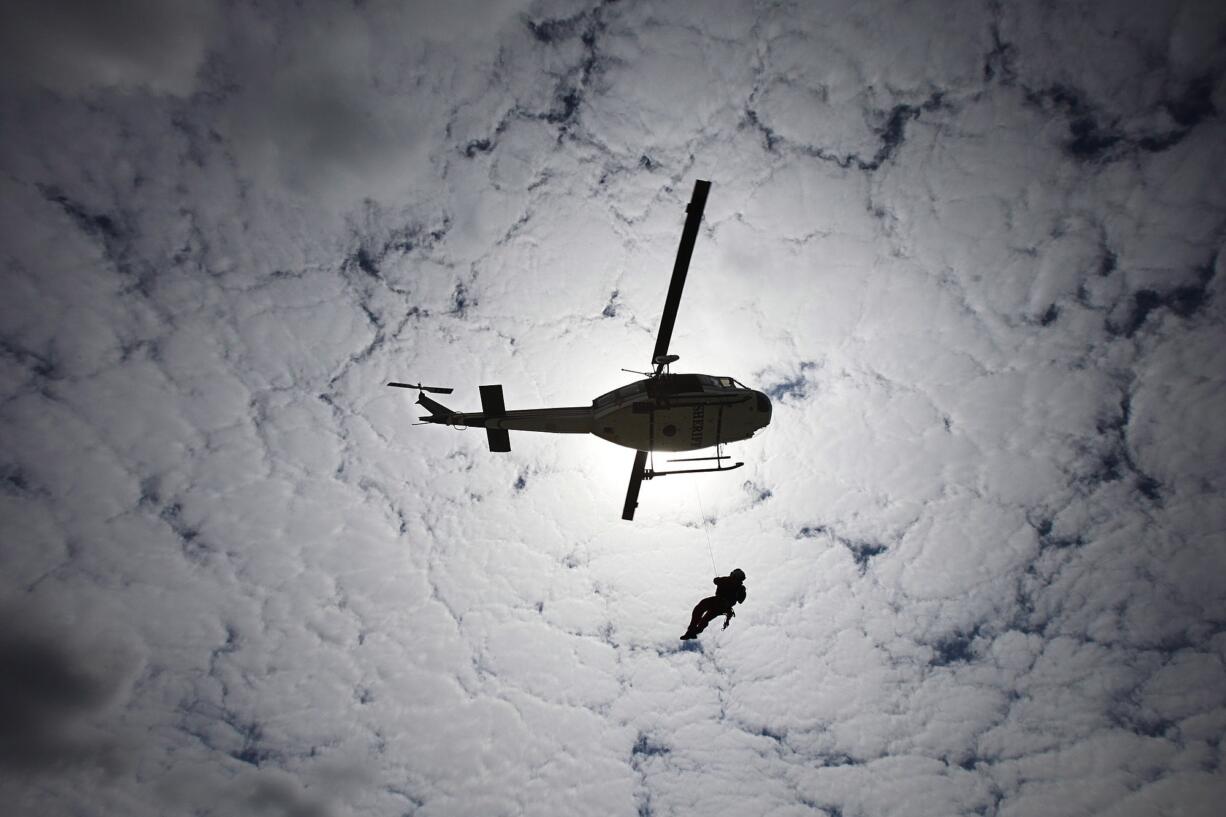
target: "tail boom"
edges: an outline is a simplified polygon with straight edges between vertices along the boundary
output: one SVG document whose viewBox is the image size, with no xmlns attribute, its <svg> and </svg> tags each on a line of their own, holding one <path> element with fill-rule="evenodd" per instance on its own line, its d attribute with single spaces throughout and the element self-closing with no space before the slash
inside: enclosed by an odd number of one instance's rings
<svg viewBox="0 0 1226 817">
<path fill-rule="evenodd" d="M 430 422 L 465 427 L 550 433 L 591 433 L 593 426 L 591 407 L 569 407 L 506 411 L 503 415 L 492 417 L 483 412 L 452 412 L 440 406 L 442 410 L 420 418 L 426 422 Z"/>
<path fill-rule="evenodd" d="M 430 412 L 429 416 L 421 417 L 423 421 L 430 422 L 452 424 L 449 418 L 460 415 L 438 402 L 428 397 L 423 393 L 419 393 L 416 403 L 425 407 Z"/>
<path fill-rule="evenodd" d="M 509 430 L 549 433 L 592 433 L 594 426 L 593 409 L 589 406 L 548 408 L 506 411 L 500 385 L 485 385 L 480 387 L 482 412 L 457 412 L 429 397 L 421 390 L 416 401 L 430 413 L 419 418 L 423 422 L 463 427 L 482 428 L 486 429 L 490 451 L 505 452 L 510 450 Z M 412 388 L 418 388 L 407 384 L 394 383 L 390 385 Z M 442 392 L 433 387 L 431 391 Z"/>
</svg>

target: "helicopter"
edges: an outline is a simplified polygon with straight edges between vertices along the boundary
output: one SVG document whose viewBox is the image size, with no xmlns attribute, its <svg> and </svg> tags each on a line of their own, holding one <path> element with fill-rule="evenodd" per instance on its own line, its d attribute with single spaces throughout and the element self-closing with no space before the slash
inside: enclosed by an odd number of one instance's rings
<svg viewBox="0 0 1226 817">
<path fill-rule="evenodd" d="M 430 412 L 419 421 L 461 428 L 485 428 L 490 452 L 510 452 L 510 430 L 568 434 L 593 434 L 605 440 L 636 451 L 621 519 L 633 521 L 642 481 L 664 476 L 729 471 L 742 467 L 745 463 L 726 464 L 723 444 L 748 439 L 771 422 L 772 406 L 769 397 L 727 376 L 670 372 L 679 357 L 668 350 L 693 250 L 711 184 L 708 180 L 696 180 L 690 201 L 652 357 L 652 372 L 626 371 L 644 378 L 599 396 L 588 406 L 560 407 L 507 411 L 501 385 L 480 385 L 481 412 L 456 412 L 426 395 L 451 393 L 454 389 L 390 381 L 386 386 L 418 390 L 417 403 Z M 653 452 L 686 452 L 715 447 L 715 456 L 671 459 L 667 462 L 714 462 L 714 466 L 656 470 Z"/>
</svg>

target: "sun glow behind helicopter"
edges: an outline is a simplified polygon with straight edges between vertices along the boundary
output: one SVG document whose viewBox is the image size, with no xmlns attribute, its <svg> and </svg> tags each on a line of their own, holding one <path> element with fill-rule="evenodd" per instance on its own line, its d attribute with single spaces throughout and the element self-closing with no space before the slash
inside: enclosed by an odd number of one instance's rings
<svg viewBox="0 0 1226 817">
<path fill-rule="evenodd" d="M 491 452 L 509 452 L 511 431 L 593 435 L 636 451 L 622 514 L 624 520 L 633 520 L 642 481 L 662 476 L 730 471 L 743 466 L 743 461 L 725 465 L 724 444 L 748 439 L 771 422 L 772 406 L 768 397 L 729 376 L 671 372 L 670 368 L 680 357 L 668 349 L 711 182 L 697 179 L 691 197 L 653 354 L 651 372 L 635 372 L 644 378 L 596 397 L 590 405 L 520 410 L 506 410 L 501 385 L 480 385 L 481 412 L 456 412 L 426 394 L 450 394 L 453 389 L 396 382 L 386 385 L 419 391 L 417 403 L 430 412 L 419 420 L 457 428 L 484 428 Z M 668 462 L 715 463 L 711 466 L 661 470 L 654 467 L 653 452 L 685 452 L 715 447 L 715 456 L 676 458 Z"/>
</svg>

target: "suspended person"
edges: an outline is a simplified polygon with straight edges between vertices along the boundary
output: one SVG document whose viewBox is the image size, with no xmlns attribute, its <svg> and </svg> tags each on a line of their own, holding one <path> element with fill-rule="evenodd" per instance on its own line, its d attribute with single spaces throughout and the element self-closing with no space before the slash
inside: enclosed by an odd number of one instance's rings
<svg viewBox="0 0 1226 817">
<path fill-rule="evenodd" d="M 715 595 L 701 600 L 693 610 L 691 621 L 687 630 L 679 639 L 688 640 L 696 638 L 712 620 L 722 615 L 725 619 L 723 628 L 726 629 L 734 615 L 733 606 L 738 603 L 744 603 L 746 596 L 746 590 L 744 586 L 745 573 L 738 568 L 733 570 L 728 576 L 714 577 L 713 582 L 717 587 Z"/>
</svg>

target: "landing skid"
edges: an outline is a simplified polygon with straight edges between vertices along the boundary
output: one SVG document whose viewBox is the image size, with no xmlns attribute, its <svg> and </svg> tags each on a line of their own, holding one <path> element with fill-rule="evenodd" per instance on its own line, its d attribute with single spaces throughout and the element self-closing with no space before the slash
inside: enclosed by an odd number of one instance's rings
<svg viewBox="0 0 1226 817">
<path fill-rule="evenodd" d="M 667 462 L 692 462 L 715 461 L 718 465 L 707 468 L 691 468 L 672 470 L 658 470 L 648 466 L 649 459 L 654 467 L 654 454 L 644 450 L 638 450 L 632 468 L 622 515 L 623 520 L 632 521 L 638 504 L 639 489 L 642 481 L 670 475 L 705 473 L 736 470 L 745 464 L 739 461 L 729 466 L 724 466 L 721 462 L 731 458 L 722 454 L 722 445 L 717 443 L 715 457 L 675 458 Z"/>
<path fill-rule="evenodd" d="M 679 458 L 671 459 L 667 462 L 694 462 L 717 461 L 717 466 L 705 468 L 688 468 L 672 470 L 654 470 L 654 455 L 651 456 L 651 463 L 653 467 L 644 468 L 642 478 L 646 480 L 669 475 L 703 473 L 729 471 L 742 467 L 744 463 L 739 461 L 729 466 L 723 466 L 721 462 L 732 458 L 721 453 L 722 447 L 718 445 L 716 456 L 709 457 Z"/>
</svg>

